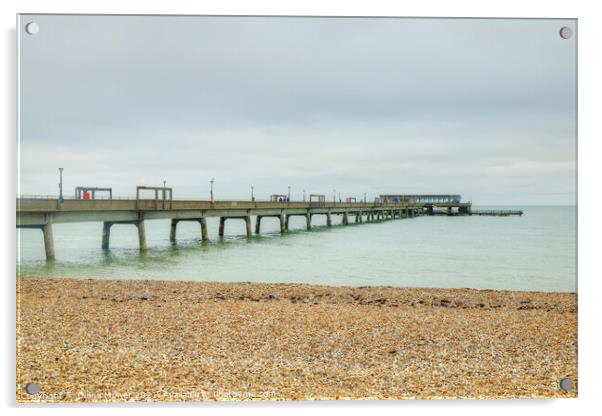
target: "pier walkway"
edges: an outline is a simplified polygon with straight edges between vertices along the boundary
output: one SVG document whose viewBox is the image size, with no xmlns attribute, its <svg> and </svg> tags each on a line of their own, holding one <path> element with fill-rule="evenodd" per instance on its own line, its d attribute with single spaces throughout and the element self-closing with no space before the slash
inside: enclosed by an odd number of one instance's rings
<svg viewBox="0 0 602 416">
<path fill-rule="evenodd" d="M 53 224 L 61 223 L 97 221 L 103 223 L 101 247 L 105 249 L 109 248 L 111 226 L 125 224 L 134 225 L 137 229 L 140 250 L 147 250 L 144 221 L 158 219 L 171 219 L 170 240 L 176 242 L 177 224 L 182 221 L 194 221 L 200 223 L 202 240 L 208 240 L 207 218 L 219 217 L 218 236 L 223 237 L 226 220 L 237 219 L 245 221 L 247 237 L 253 235 L 252 216 L 255 220 L 254 233 L 260 234 L 262 218 L 273 217 L 279 220 L 281 233 L 288 232 L 290 216 L 305 216 L 307 230 L 312 230 L 312 217 L 316 215 L 326 216 L 326 226 L 332 226 L 332 215 L 342 216 L 342 224 L 347 225 L 352 221 L 358 223 L 415 217 L 432 213 L 435 206 L 444 209 L 451 213 L 454 208 L 462 214 L 469 214 L 471 204 L 459 202 L 441 203 L 392 203 L 334 202 L 242 201 L 176 200 L 160 198 L 155 194 L 155 199 L 71 199 L 17 198 L 17 228 L 33 228 L 42 230 L 45 246 L 46 257 L 49 261 L 55 258 L 55 252 L 52 229 Z"/>
</svg>

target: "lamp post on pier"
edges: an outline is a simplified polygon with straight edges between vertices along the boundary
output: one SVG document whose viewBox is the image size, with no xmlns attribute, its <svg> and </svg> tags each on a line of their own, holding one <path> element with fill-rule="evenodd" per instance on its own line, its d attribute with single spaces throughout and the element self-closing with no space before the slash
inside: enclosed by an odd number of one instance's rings
<svg viewBox="0 0 602 416">
<path fill-rule="evenodd" d="M 251 185 L 251 201 L 253 202 L 255 201 L 254 194 L 254 187 L 255 186 Z"/>
<path fill-rule="evenodd" d="M 290 202 L 291 188 L 290 184 L 288 187 L 287 201 Z"/>
<path fill-rule="evenodd" d="M 60 177 L 59 184 L 59 201 L 61 204 L 64 200 L 63 193 L 63 167 L 59 168 L 59 173 Z"/>
<path fill-rule="evenodd" d="M 213 187 L 214 183 L 214 179 L 213 177 L 210 181 L 210 186 L 211 184 L 210 191 L 210 200 L 212 204 L 214 200 L 213 190 L 214 189 Z"/>
</svg>

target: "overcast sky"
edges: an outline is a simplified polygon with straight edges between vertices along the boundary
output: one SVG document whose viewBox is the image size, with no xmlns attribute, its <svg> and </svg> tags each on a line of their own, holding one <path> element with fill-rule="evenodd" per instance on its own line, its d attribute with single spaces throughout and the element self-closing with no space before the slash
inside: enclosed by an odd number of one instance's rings
<svg viewBox="0 0 602 416">
<path fill-rule="evenodd" d="M 135 185 L 161 185 L 164 179 L 174 190 L 174 197 L 209 198 L 209 179 L 215 178 L 215 198 L 248 198 L 252 184 L 259 199 L 292 188 L 292 198 L 301 198 L 303 189 L 331 197 L 334 188 L 344 196 L 373 197 L 381 193 L 459 193 L 476 204 L 571 204 L 575 202 L 576 148 L 576 40 L 559 37 L 561 26 L 577 27 L 574 20 L 518 20 L 311 18 L 48 16 L 23 15 L 20 22 L 20 194 L 58 194 L 58 167 L 63 167 L 66 195 L 79 185 L 113 187 L 115 195 L 135 195 Z M 23 27 L 32 20 L 41 26 L 37 35 L 24 34 Z"/>
</svg>

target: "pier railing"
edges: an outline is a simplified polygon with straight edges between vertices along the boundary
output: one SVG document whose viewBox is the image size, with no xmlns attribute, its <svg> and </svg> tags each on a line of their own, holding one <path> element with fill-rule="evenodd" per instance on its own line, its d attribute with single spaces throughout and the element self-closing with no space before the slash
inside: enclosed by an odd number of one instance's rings
<svg viewBox="0 0 602 416">
<path fill-rule="evenodd" d="M 62 201 L 52 198 L 18 198 L 16 202 L 17 212 L 35 211 L 40 212 L 71 211 L 116 211 L 199 210 L 239 209 L 305 209 L 318 208 L 309 201 L 282 201 L 274 202 L 270 201 L 230 200 L 182 200 L 174 199 L 168 206 L 157 205 L 156 199 L 134 199 L 130 198 L 125 199 L 119 198 L 108 199 L 100 198 L 86 200 L 71 198 L 66 198 Z M 366 202 L 331 202 L 321 202 L 319 208 L 342 208 L 356 209 L 385 208 L 420 208 L 428 206 L 448 206 L 448 204 L 400 203 Z M 470 208 L 470 203 L 457 203 L 452 206 Z"/>
</svg>

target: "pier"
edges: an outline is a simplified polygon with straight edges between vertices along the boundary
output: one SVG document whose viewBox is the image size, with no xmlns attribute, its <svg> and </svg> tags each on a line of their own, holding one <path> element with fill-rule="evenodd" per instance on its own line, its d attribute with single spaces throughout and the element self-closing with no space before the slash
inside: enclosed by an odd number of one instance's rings
<svg viewBox="0 0 602 416">
<path fill-rule="evenodd" d="M 345 202 L 307 201 L 249 201 L 239 200 L 225 201 L 195 200 L 172 200 L 170 188 L 166 190 L 140 187 L 140 189 L 150 189 L 154 191 L 154 198 L 143 199 L 137 190 L 137 198 L 127 199 L 81 199 L 79 195 L 72 199 L 17 198 L 17 216 L 16 227 L 21 228 L 33 228 L 42 230 L 47 260 L 55 259 L 55 253 L 52 224 L 76 222 L 103 222 L 101 245 L 102 249 L 109 249 L 111 228 L 116 225 L 134 225 L 137 231 L 140 250 L 147 250 L 145 227 L 145 221 L 159 219 L 171 219 L 170 240 L 175 243 L 177 239 L 177 225 L 182 221 L 194 221 L 200 224 L 202 241 L 208 241 L 207 218 L 219 218 L 218 236 L 223 237 L 227 220 L 241 220 L 245 222 L 246 235 L 260 234 L 262 220 L 266 218 L 275 218 L 279 221 L 281 233 L 286 233 L 289 229 L 289 219 L 294 216 L 301 216 L 305 218 L 305 228 L 312 231 L 312 218 L 317 215 L 326 216 L 326 226 L 332 226 L 332 216 L 342 216 L 341 224 L 372 222 L 415 217 L 428 214 L 433 204 L 415 203 Z M 471 203 L 441 203 L 436 205 L 446 209 L 455 208 L 464 212 L 469 212 Z M 253 217 L 255 221 L 254 231 L 252 224 Z"/>
<path fill-rule="evenodd" d="M 53 224 L 79 222 L 103 222 L 101 245 L 102 249 L 109 249 L 111 230 L 114 225 L 133 225 L 137 231 L 140 251 L 147 250 L 145 220 L 171 219 L 169 238 L 172 243 L 177 242 L 177 225 L 183 221 L 199 222 L 201 239 L 206 242 L 209 238 L 207 218 L 219 218 L 218 236 L 223 238 L 227 221 L 232 220 L 244 221 L 247 237 L 260 234 L 262 221 L 268 217 L 278 220 L 281 234 L 289 231 L 289 219 L 294 216 L 305 217 L 305 229 L 312 231 L 312 218 L 318 215 L 326 217 L 326 226 L 331 228 L 333 216 L 341 217 L 341 225 L 358 224 L 439 214 L 450 215 L 515 215 L 513 211 L 472 211 L 470 202 L 461 202 L 459 195 L 409 199 L 395 201 L 377 198 L 374 202 L 358 201 L 350 198 L 344 202 L 326 202 L 322 195 L 312 195 L 309 201 L 290 201 L 286 198 L 273 198 L 269 201 L 243 200 L 173 200 L 171 188 L 157 187 L 137 187 L 135 198 L 113 198 L 111 193 L 108 199 L 99 199 L 94 196 L 82 198 L 82 193 L 91 190 L 111 191 L 107 188 L 91 188 L 79 187 L 74 198 L 57 198 L 23 197 L 17 198 L 17 228 L 34 228 L 42 231 L 47 260 L 53 260 L 55 256 Z M 141 191 L 150 191 L 154 194 L 152 198 L 142 198 Z"/>
</svg>

